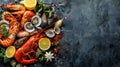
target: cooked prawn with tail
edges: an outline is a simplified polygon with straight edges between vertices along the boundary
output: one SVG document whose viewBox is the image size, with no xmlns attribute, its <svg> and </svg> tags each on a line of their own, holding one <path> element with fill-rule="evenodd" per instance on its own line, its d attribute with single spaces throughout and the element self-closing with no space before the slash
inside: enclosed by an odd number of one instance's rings
<svg viewBox="0 0 120 67">
<path fill-rule="evenodd" d="M 45 36 L 39 33 L 38 33 L 34 35 L 29 38 L 22 46 L 22 47 L 19 48 L 15 53 L 14 58 L 20 63 L 24 64 L 28 64 L 35 63 L 37 60 L 35 55 L 36 53 L 36 51 L 38 47 L 37 41 L 38 42 L 40 38 L 44 37 Z"/>
<path fill-rule="evenodd" d="M 10 22 L 10 27 L 8 31 L 8 37 L 6 38 L 1 38 L 0 41 L 0 45 L 5 46 L 3 47 L 7 47 L 11 45 L 12 45 L 16 37 L 16 35 L 19 31 L 19 27 L 20 25 L 11 13 L 7 12 L 5 12 L 1 15 L 5 15 L 3 17 Z"/>
</svg>

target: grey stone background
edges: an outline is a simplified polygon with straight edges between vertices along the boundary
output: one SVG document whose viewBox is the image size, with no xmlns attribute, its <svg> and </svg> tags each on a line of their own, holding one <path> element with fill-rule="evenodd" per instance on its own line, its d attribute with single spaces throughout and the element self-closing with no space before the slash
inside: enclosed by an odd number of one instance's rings
<svg viewBox="0 0 120 67">
<path fill-rule="evenodd" d="M 34 64 L 28 66 L 31 67 L 120 67 L 120 0 L 57 0 L 63 2 L 64 6 L 60 6 L 60 10 L 58 12 L 59 15 L 65 16 L 71 13 L 69 18 L 68 16 L 68 18 L 64 20 L 62 29 L 64 38 L 62 38 L 60 47 L 59 48 L 60 50 L 58 55 L 59 55 L 57 59 L 54 60 L 56 61 L 49 63 L 45 63 L 41 62 Z M 5 3 L 12 1 L 13 0 L 0 0 L 0 4 Z M 3 64 L 1 61 L 0 66 L 1 67 L 10 67 L 9 64 Z M 54 0 L 43 0 L 44 2 L 48 2 L 50 3 Z"/>
</svg>

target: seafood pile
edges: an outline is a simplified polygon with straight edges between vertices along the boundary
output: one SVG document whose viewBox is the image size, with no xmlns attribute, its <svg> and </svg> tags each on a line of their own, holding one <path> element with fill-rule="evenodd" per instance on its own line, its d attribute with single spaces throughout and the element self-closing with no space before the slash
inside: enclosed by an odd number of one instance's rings
<svg viewBox="0 0 120 67">
<path fill-rule="evenodd" d="M 47 4 L 48 5 L 41 3 L 42 7 L 37 7 L 38 3 L 37 6 L 36 4 L 37 10 L 31 10 L 27 9 L 24 5 L 18 3 L 18 4 L 11 3 L 0 6 L 3 8 L 4 12 L 2 13 L 2 17 L 0 21 L 0 46 L 5 49 L 6 49 L 5 54 L 5 55 L 10 54 L 8 55 L 12 54 L 11 56 L 7 56 L 8 60 L 9 58 L 10 60 L 11 65 L 16 65 L 16 63 L 21 64 L 26 64 L 24 65 L 31 64 L 32 64 L 38 61 L 51 61 L 56 57 L 53 55 L 58 53 L 58 48 L 57 48 L 59 44 L 61 37 L 62 39 L 61 29 L 60 29 L 62 25 L 63 17 L 62 19 L 58 19 L 56 14 L 52 8 L 52 6 Z M 10 50 L 11 45 L 14 49 L 15 47 L 14 51 Z M 43 8 L 44 6 L 45 8 L 45 9 Z"/>
</svg>

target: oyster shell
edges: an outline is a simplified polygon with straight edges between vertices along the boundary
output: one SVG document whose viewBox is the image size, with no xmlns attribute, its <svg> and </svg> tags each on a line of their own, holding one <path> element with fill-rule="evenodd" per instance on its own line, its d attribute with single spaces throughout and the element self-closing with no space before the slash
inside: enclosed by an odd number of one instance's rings
<svg viewBox="0 0 120 67">
<path fill-rule="evenodd" d="M 24 29 L 29 32 L 31 32 L 35 31 L 35 27 L 33 26 L 31 22 L 26 22 L 24 25 Z"/>
<path fill-rule="evenodd" d="M 45 33 L 49 38 L 53 38 L 55 35 L 54 29 L 48 29 Z"/>
<path fill-rule="evenodd" d="M 42 22 L 41 18 L 37 15 L 33 16 L 31 21 L 32 23 L 32 25 L 33 23 L 35 27 L 36 27 L 40 26 Z"/>
</svg>

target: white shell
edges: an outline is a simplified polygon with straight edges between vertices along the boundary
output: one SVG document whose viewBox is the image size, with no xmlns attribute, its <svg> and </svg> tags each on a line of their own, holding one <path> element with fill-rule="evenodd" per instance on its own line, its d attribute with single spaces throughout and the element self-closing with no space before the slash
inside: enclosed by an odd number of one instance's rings
<svg viewBox="0 0 120 67">
<path fill-rule="evenodd" d="M 56 34 L 60 34 L 61 31 L 59 27 L 54 27 L 54 30 Z"/>
<path fill-rule="evenodd" d="M 27 32 L 31 32 L 35 31 L 35 30 L 34 26 L 32 25 L 34 27 L 32 29 L 29 29 L 26 27 L 28 24 L 33 24 L 31 22 L 27 22 L 24 24 L 24 28 Z"/>
<path fill-rule="evenodd" d="M 40 26 L 42 22 L 42 20 L 38 15 L 34 15 L 36 16 L 33 16 L 31 21 L 33 21 L 36 17 L 38 19 L 38 23 L 34 26 L 36 27 Z M 32 23 L 33 23 L 34 22 L 32 22 Z"/>
<path fill-rule="evenodd" d="M 48 29 L 45 33 L 49 38 L 53 38 L 55 36 L 54 29 Z"/>
</svg>

